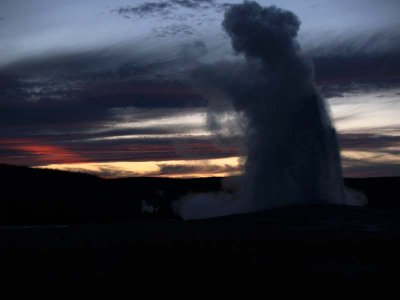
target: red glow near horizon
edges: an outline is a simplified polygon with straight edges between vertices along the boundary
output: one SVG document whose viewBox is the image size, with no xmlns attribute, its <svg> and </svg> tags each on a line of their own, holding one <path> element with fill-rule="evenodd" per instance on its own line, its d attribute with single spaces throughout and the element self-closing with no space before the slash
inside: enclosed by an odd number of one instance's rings
<svg viewBox="0 0 400 300">
<path fill-rule="evenodd" d="M 64 146 L 54 145 L 47 144 L 37 140 L 31 139 L 26 139 L 20 138 L 16 139 L 0 139 L 0 148 L 11 150 L 24 152 L 29 156 L 22 159 L 18 159 L 22 162 L 29 165 L 47 164 L 54 163 L 73 163 L 84 162 L 86 161 L 83 157 Z"/>
</svg>

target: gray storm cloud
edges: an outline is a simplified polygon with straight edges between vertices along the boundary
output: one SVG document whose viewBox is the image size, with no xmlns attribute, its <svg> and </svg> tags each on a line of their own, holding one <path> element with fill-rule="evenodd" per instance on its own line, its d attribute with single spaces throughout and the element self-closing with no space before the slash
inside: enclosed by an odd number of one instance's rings
<svg viewBox="0 0 400 300">
<path fill-rule="evenodd" d="M 273 6 L 264 8 L 255 2 L 245 2 L 234 6 L 226 12 L 222 25 L 231 40 L 233 50 L 238 54 L 243 54 L 245 58 L 243 63 L 220 62 L 214 65 L 203 66 L 194 72 L 194 79 L 198 88 L 211 102 L 223 99 L 237 112 L 245 116 L 245 146 L 247 158 L 245 165 L 245 174 L 239 179 L 235 193 L 188 195 L 173 204 L 175 211 L 185 219 L 196 219 L 261 210 L 285 205 L 322 203 L 345 204 L 353 200 L 345 196 L 340 159 L 335 129 L 333 127 L 324 101 L 315 88 L 312 65 L 303 56 L 296 40 L 301 21 L 291 12 Z M 217 122 L 213 122 L 215 128 Z"/>
</svg>

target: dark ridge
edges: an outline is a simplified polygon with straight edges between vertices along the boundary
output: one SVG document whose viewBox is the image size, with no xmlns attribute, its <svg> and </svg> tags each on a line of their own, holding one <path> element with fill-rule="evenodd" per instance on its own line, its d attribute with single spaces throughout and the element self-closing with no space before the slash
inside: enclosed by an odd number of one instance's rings
<svg viewBox="0 0 400 300">
<path fill-rule="evenodd" d="M 220 179 L 216 178 L 202 179 L 135 178 L 104 179 L 88 174 L 45 169 L 36 169 L 18 166 L 0 165 L 0 178 L 2 193 L 0 200 L 0 224 L 76 224 L 100 222 L 107 222 L 147 216 L 142 213 L 142 203 L 145 199 L 149 204 L 157 206 L 158 210 L 152 217 L 173 217 L 169 203 L 183 195 L 189 192 L 215 191 L 220 189 Z"/>
<path fill-rule="evenodd" d="M 221 178 L 176 179 L 143 177 L 131 178 L 103 179 L 93 175 L 55 170 L 30 168 L 26 167 L 6 165 L 0 165 L 0 177 L 2 193 L 0 200 L 0 224 L 77 224 L 119 221 L 134 218 L 174 218 L 170 208 L 170 203 L 181 196 L 191 192 L 209 192 L 221 190 Z M 363 193 L 368 199 L 370 207 L 385 209 L 400 209 L 400 200 L 397 192 L 400 181 L 400 177 L 391 177 L 387 178 L 345 178 L 346 186 Z M 142 201 L 157 207 L 157 211 L 150 215 L 142 212 Z"/>
</svg>

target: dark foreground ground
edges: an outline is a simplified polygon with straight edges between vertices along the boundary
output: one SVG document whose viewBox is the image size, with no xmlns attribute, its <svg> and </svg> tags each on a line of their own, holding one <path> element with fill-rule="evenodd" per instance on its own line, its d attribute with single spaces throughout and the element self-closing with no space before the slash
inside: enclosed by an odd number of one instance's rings
<svg viewBox="0 0 400 300">
<path fill-rule="evenodd" d="M 347 295 L 348 291 L 363 294 L 373 289 L 381 293 L 398 289 L 400 258 L 400 216 L 398 212 L 382 211 L 363 208 L 319 206 L 315 207 L 296 207 L 277 209 L 265 212 L 199 221 L 182 221 L 174 219 L 140 219 L 110 224 L 34 227 L 0 227 L 1 245 L 1 272 L 3 277 L 1 290 L 33 294 L 73 292 L 77 294 L 88 292 L 93 295 L 108 293 L 127 293 L 131 295 L 149 295 L 228 296 L 259 294 L 267 296 L 272 292 L 319 293 L 325 298 L 329 295 Z"/>
<path fill-rule="evenodd" d="M 276 299 L 276 291 L 280 296 L 292 293 L 298 297 L 303 293 L 321 298 L 359 296 L 377 292 L 379 297 L 391 291 L 395 297 L 398 293 L 400 265 L 400 213 L 395 201 L 397 195 L 385 194 L 387 190 L 381 193 L 382 203 L 363 208 L 336 206 L 304 206 L 280 208 L 258 213 L 195 221 L 182 221 L 167 214 L 150 218 L 138 213 L 118 219 L 115 211 L 101 222 L 96 218 L 103 216 L 100 209 L 85 223 L 81 222 L 88 212 L 81 213 L 75 222 L 54 225 L 48 224 L 38 224 L 39 216 L 33 224 L 23 224 L 22 219 L 14 218 L 14 222 L 4 223 L 0 227 L 0 291 L 31 296 L 51 295 L 54 299 L 72 293 L 76 297 L 82 297 L 84 292 L 94 296 L 126 294 L 141 298 L 147 296 L 228 297 L 257 295 Z M 378 193 L 378 189 L 396 179 L 384 179 L 373 187 L 373 178 L 364 183 L 366 194 Z M 180 184 L 206 190 L 207 184 L 186 181 L 173 185 L 173 191 L 184 191 Z M 73 211 L 63 215 L 65 221 L 74 216 Z M 15 214 L 18 207 L 4 204 L 2 209 L 12 207 Z M 218 188 L 215 182 L 210 184 L 210 190 Z M 46 214 L 42 213 L 39 217 L 47 221 Z M 87 200 L 78 196 L 75 202 Z M 164 183 L 163 190 L 168 190 L 168 184 Z M 362 181 L 355 180 L 358 185 L 362 186 Z M 52 209 L 61 212 L 56 205 Z M 393 192 L 398 185 L 392 184 Z M 40 206 L 31 206 L 38 211 Z M 116 202 L 117 207 L 125 203 Z M 24 201 L 18 208 L 23 209 Z M 100 179 L 89 178 L 95 182 Z"/>
</svg>

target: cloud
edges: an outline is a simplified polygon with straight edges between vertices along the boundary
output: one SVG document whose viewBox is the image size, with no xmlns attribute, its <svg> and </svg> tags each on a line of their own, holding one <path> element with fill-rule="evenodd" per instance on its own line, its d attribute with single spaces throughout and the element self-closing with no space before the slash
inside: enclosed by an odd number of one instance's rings
<svg viewBox="0 0 400 300">
<path fill-rule="evenodd" d="M 339 140 L 342 152 L 342 163 L 346 177 L 370 177 L 393 176 L 400 176 L 400 160 L 398 159 L 400 155 L 400 136 L 360 133 L 348 133 L 339 135 Z"/>
<path fill-rule="evenodd" d="M 96 169 L 89 169 L 82 167 L 81 168 L 77 167 L 66 167 L 65 170 L 73 172 L 83 173 L 87 174 L 87 173 L 98 176 L 104 178 L 113 178 L 134 177 L 145 176 L 146 174 L 136 172 L 133 170 L 124 170 L 119 167 L 105 164 L 103 165 L 99 164 L 101 165 L 96 165 Z"/>
<path fill-rule="evenodd" d="M 153 32 L 156 37 L 162 38 L 171 36 L 184 35 L 192 35 L 196 32 L 194 28 L 191 26 L 184 24 L 174 24 L 162 27 L 157 27 L 153 29 Z"/>
<path fill-rule="evenodd" d="M 57 160 L 38 152 L 29 151 L 29 145 L 43 145 L 43 147 L 65 147 L 91 161 L 148 160 L 180 159 L 184 157 L 203 158 L 223 157 L 235 151 L 217 149 L 210 140 L 191 140 L 191 132 L 200 130 L 199 126 L 185 123 L 159 126 L 155 124 L 144 127 L 117 128 L 119 124 L 129 123 L 138 124 L 167 117 L 178 117 L 199 112 L 206 104 L 205 100 L 186 83 L 169 76 L 166 80 L 157 76 L 158 70 L 181 68 L 186 65 L 193 64 L 207 52 L 207 47 L 203 42 L 196 40 L 175 46 L 176 59 L 170 61 L 153 59 L 154 52 L 143 56 L 124 57 L 119 51 L 108 50 L 103 51 L 64 53 L 33 57 L 0 68 L 0 129 L 1 161 L 19 164 L 36 164 L 52 163 Z M 17 149 L 8 143 L 10 138 L 26 140 L 24 148 Z M 60 157 L 59 162 L 65 161 Z"/>
<path fill-rule="evenodd" d="M 339 134 L 339 140 L 340 146 L 342 150 L 363 151 L 368 151 L 372 152 L 381 151 L 386 151 L 384 149 L 395 147 L 400 147 L 400 136 L 384 135 L 364 133 L 348 133 L 344 134 Z M 400 149 L 396 150 L 400 152 Z M 391 150 L 386 150 L 387 151 Z"/>
<path fill-rule="evenodd" d="M 194 108 L 204 106 L 205 102 L 198 94 L 194 93 L 186 83 L 179 82 L 172 77 L 168 80 L 161 80 L 155 76 L 148 78 L 141 78 L 137 67 L 125 64 L 115 71 L 110 68 L 98 70 L 91 69 L 104 62 L 101 57 L 93 57 L 88 59 L 79 55 L 64 56 L 36 59 L 0 68 L 0 127 L 40 126 L 60 124 L 64 125 L 68 124 L 74 127 L 81 125 L 87 127 L 92 123 L 109 121 L 113 118 L 112 109 L 133 107 L 154 110 L 166 109 L 170 115 L 172 110 L 180 110 L 186 107 Z M 201 44 L 195 44 L 192 46 L 181 47 L 179 51 L 183 49 L 188 49 L 184 59 L 188 61 L 197 55 L 196 51 L 201 51 Z M 143 62 L 142 69 L 152 69 Z"/>
<path fill-rule="evenodd" d="M 155 162 L 156 161 L 134 162 L 125 161 L 111 162 L 95 162 L 64 164 L 53 164 L 41 166 L 39 168 L 47 168 L 82 172 L 86 172 L 108 178 L 138 176 L 143 176 L 152 177 L 156 176 L 169 177 L 205 177 L 216 176 L 237 175 L 242 171 L 241 166 L 237 164 L 237 157 L 229 157 L 220 159 L 212 159 L 192 160 L 188 161 L 182 160 L 170 160 Z M 235 180 L 225 180 L 224 184 L 228 190 L 232 190 L 235 184 Z"/>
<path fill-rule="evenodd" d="M 181 56 L 183 61 L 196 61 L 201 58 L 208 53 L 208 50 L 207 46 L 203 41 L 199 40 L 193 40 L 195 41 L 191 42 L 183 44 L 183 45 L 179 54 L 179 56 Z"/>
<path fill-rule="evenodd" d="M 57 145 L 52 145 L 41 143 L 33 139 L 11 138 L 13 139 L 0 139 L 0 150 L 1 158 L 4 162 L 29 165 L 36 165 L 56 163 L 69 163 L 84 162 L 85 160 L 81 153 L 74 152 L 70 147 Z"/>
<path fill-rule="evenodd" d="M 355 85 L 363 86 L 370 89 L 377 88 L 384 86 L 400 86 L 400 35 L 397 29 L 400 23 L 392 27 L 380 29 L 354 32 L 347 34 L 343 34 L 339 37 L 327 34 L 328 38 L 321 38 L 315 37 L 314 41 L 304 45 L 308 48 L 307 53 L 313 60 L 315 64 L 315 73 L 317 84 L 321 86 L 324 92 L 328 95 L 336 95 L 353 89 Z"/>
<path fill-rule="evenodd" d="M 110 160 L 122 159 L 126 160 L 135 159 L 140 160 L 147 159 L 180 158 L 187 147 L 179 146 L 185 135 L 190 136 L 191 131 L 199 131 L 200 127 L 184 123 L 172 125 L 150 125 L 145 128 L 115 128 L 122 123 L 138 123 L 163 118 L 198 113 L 206 104 L 205 100 L 185 82 L 169 75 L 164 78 L 158 75 L 177 72 L 178 68 L 184 77 L 185 69 L 196 64 L 197 60 L 207 53 L 207 46 L 201 41 L 195 40 L 175 45 L 169 54 L 159 50 L 131 54 L 131 45 L 118 49 L 113 48 L 86 52 L 55 53 L 35 56 L 4 66 L 0 66 L 0 142 L 11 138 L 30 139 L 40 144 L 72 147 L 77 151 L 85 152 L 91 159 Z M 13 154 L 3 147 L 1 160 L 25 164 L 35 164 L 40 163 L 32 153 L 17 151 Z M 140 141 L 149 152 L 132 151 L 132 156 L 122 147 L 120 156 L 115 154 L 122 143 L 128 145 L 133 141 Z M 155 142 L 151 140 L 153 135 L 176 136 L 179 153 L 166 137 Z M 152 151 L 150 145 L 161 141 L 167 144 L 162 152 Z M 199 155 L 199 151 L 194 151 L 194 157 L 212 157 L 216 154 L 212 152 Z M 96 155 L 94 147 L 96 143 L 106 147 Z M 107 147 L 114 143 L 116 147 L 111 150 Z M 147 147 L 145 139 L 149 139 Z M 175 137 L 170 140 L 175 143 Z"/>
<path fill-rule="evenodd" d="M 145 16 L 156 13 L 159 14 L 165 14 L 171 12 L 172 4 L 169 2 L 148 2 L 135 6 L 127 6 L 112 10 L 125 17 L 128 18 L 132 16 L 144 17 Z"/>
<path fill-rule="evenodd" d="M 213 9 L 219 12 L 228 8 L 232 5 L 228 3 L 219 3 L 214 0 L 167 0 L 169 1 L 150 2 L 146 2 L 139 4 L 135 6 L 124 6 L 111 10 L 127 18 L 134 17 L 140 17 L 140 18 L 157 15 L 166 17 L 176 12 L 177 9 L 181 8 L 193 10 L 206 10 Z"/>
<path fill-rule="evenodd" d="M 343 157 L 342 159 L 344 167 L 344 171 L 347 177 L 353 177 L 357 178 L 368 177 L 398 177 L 400 173 L 400 162 L 377 162 L 366 160 L 359 160 L 351 158 Z"/>
<path fill-rule="evenodd" d="M 233 5 L 229 3 L 220 3 L 214 0 L 166 0 L 168 1 L 150 2 L 146 2 L 132 6 L 125 6 L 110 10 L 128 19 L 133 18 L 161 18 L 164 22 L 168 21 L 173 23 L 163 26 L 158 26 L 152 29 L 155 37 L 188 36 L 195 34 L 199 34 L 200 32 L 195 24 L 200 25 L 205 21 L 209 22 L 217 20 L 215 16 L 211 16 L 210 11 L 217 13 L 222 13 Z"/>
<path fill-rule="evenodd" d="M 174 165 L 168 164 L 158 164 L 159 170 L 155 175 L 160 176 L 167 176 L 165 175 L 174 176 L 186 176 L 191 174 L 195 174 L 208 176 L 226 174 L 231 174 L 231 175 L 239 173 L 242 169 L 236 165 L 235 166 L 227 164 L 223 165 L 201 164 L 193 165 L 189 164 Z"/>
<path fill-rule="evenodd" d="M 241 153 L 237 148 L 232 146 L 223 148 L 216 146 L 211 139 L 197 138 L 185 137 L 187 138 L 135 138 L 119 140 L 76 141 L 64 140 L 59 140 L 52 138 L 30 138 L 0 138 L 0 163 L 7 163 L 29 165 L 40 165 L 83 162 L 107 162 L 130 161 L 149 161 L 206 159 L 223 158 L 235 156 Z"/>
<path fill-rule="evenodd" d="M 149 79 L 140 79 L 140 74 L 135 75 L 135 69 L 128 65 L 124 65 L 128 70 L 114 72 L 104 67 L 99 70 L 94 67 L 104 64 L 103 56 L 96 57 L 96 53 L 92 53 L 94 57 L 77 54 L 35 58 L 0 68 L 0 144 L 2 144 L 1 161 L 19 164 L 39 164 L 56 161 L 41 153 L 25 151 L 11 147 L 6 141 L 10 139 L 29 139 L 32 144 L 73 148 L 76 153 L 82 153 L 90 160 L 110 161 L 121 160 L 142 160 L 146 159 L 161 160 L 165 158 L 180 158 L 172 142 L 181 145 L 184 135 L 190 135 L 192 130 L 199 130 L 196 126 L 184 123 L 172 125 L 151 125 L 139 128 L 117 128 L 119 124 L 130 123 L 139 124 L 140 122 L 175 116 L 179 119 L 182 114 L 194 114 L 206 105 L 204 99 L 193 91 L 187 84 L 176 80 L 161 80 L 156 77 Z M 178 47 L 178 51 L 184 51 L 183 60 L 192 61 L 206 51 L 205 45 L 199 42 Z M 200 151 L 201 147 L 193 153 L 193 157 L 203 157 L 222 156 L 211 149 L 203 154 Z M 183 135 L 176 140 L 167 138 L 151 140 L 151 135 Z M 189 146 L 179 146 L 182 151 L 192 151 Z M 136 64 L 146 68 L 146 64 L 139 60 Z"/>
</svg>

